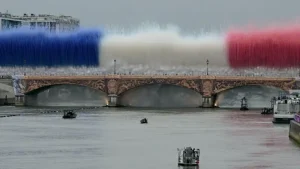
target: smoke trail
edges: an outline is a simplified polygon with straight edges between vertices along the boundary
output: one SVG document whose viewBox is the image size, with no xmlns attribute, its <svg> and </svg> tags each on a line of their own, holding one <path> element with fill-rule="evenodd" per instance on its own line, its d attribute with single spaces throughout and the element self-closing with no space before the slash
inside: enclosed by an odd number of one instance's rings
<svg viewBox="0 0 300 169">
<path fill-rule="evenodd" d="M 76 32 L 70 33 L 61 33 L 57 34 L 53 33 L 47 33 L 41 30 L 31 30 L 24 28 L 20 29 L 0 32 L 0 66 L 38 66 L 69 66 L 67 65 L 76 66 L 98 66 L 99 60 L 99 48 L 98 48 L 100 39 L 102 35 L 101 31 L 97 30 L 81 30 Z"/>
<path fill-rule="evenodd" d="M 61 33 L 51 34 L 44 31 L 38 30 L 19 29 L 10 31 L 0 32 L 0 66 L 48 66 L 52 67 L 61 66 L 87 66 L 85 67 L 99 66 L 104 69 L 110 69 L 113 64 L 113 60 L 117 60 L 119 67 L 146 67 L 150 69 L 170 68 L 179 67 L 197 67 L 201 68 L 206 67 L 206 60 L 209 60 L 209 65 L 214 67 L 247 68 L 261 67 L 276 68 L 280 68 L 299 67 L 300 63 L 300 26 L 267 28 L 261 30 L 249 31 L 231 31 L 224 35 L 216 33 L 204 33 L 189 35 L 183 35 L 177 27 L 171 26 L 164 27 L 144 25 L 135 31 L 128 32 L 124 30 L 118 29 L 117 31 L 109 30 L 104 33 L 99 30 L 82 30 L 71 33 Z"/>
<path fill-rule="evenodd" d="M 133 65 L 140 65 L 155 68 L 176 66 L 195 67 L 202 67 L 206 66 L 206 58 L 211 66 L 220 67 L 243 68 L 254 68 L 258 67 L 273 68 L 288 68 L 300 66 L 300 25 L 292 26 L 288 25 L 283 27 L 277 25 L 274 27 L 266 27 L 262 29 L 250 30 L 245 29 L 238 31 L 234 30 L 229 32 L 225 36 L 213 34 L 205 34 L 190 36 L 183 36 L 177 28 L 171 27 L 164 28 L 158 27 L 139 30 L 128 34 L 124 31 L 120 33 L 111 33 L 104 38 L 101 48 L 102 49 L 101 58 L 101 66 L 107 66 L 112 64 L 112 60 L 115 59 L 122 65 L 130 66 Z"/>
<path fill-rule="evenodd" d="M 225 43 L 223 36 L 213 33 L 204 33 L 197 35 L 186 36 L 182 35 L 177 27 L 171 26 L 167 26 L 166 28 L 158 27 L 144 27 L 132 32 L 109 32 L 103 39 L 100 47 L 101 49 L 101 67 L 111 66 L 113 59 L 116 59 L 119 64 L 128 66 L 133 65 L 147 65 L 148 67 L 171 66 L 201 66 L 206 65 L 207 58 L 214 65 L 227 67 Z M 224 58 L 226 59 L 219 59 Z"/>
<path fill-rule="evenodd" d="M 249 31 L 233 31 L 228 33 L 226 41 L 230 66 L 234 68 L 240 68 L 259 67 L 279 68 L 300 67 L 300 25 L 295 25 L 297 26 L 274 27 Z"/>
</svg>

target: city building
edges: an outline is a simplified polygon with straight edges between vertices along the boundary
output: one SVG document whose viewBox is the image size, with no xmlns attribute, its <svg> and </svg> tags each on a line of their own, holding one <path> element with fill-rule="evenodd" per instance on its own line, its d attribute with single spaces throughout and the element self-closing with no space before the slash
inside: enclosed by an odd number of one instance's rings
<svg viewBox="0 0 300 169">
<path fill-rule="evenodd" d="M 13 15 L 7 12 L 5 13 L 1 13 L 0 11 L 0 28 L 2 31 L 22 27 L 28 27 L 31 29 L 39 28 L 47 30 L 51 32 L 58 32 L 73 31 L 80 27 L 80 23 L 79 19 L 74 18 L 70 16 L 62 16 L 64 15 L 59 16 L 44 14 L 34 15 L 36 14 L 23 14 L 23 16 L 19 16 Z"/>
</svg>

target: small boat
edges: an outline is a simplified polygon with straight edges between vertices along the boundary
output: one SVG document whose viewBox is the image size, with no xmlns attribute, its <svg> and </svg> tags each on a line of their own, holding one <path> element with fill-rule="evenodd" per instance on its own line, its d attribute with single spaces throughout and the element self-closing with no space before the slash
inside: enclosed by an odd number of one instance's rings
<svg viewBox="0 0 300 169">
<path fill-rule="evenodd" d="M 273 108 L 263 108 L 262 112 L 260 113 L 263 114 L 273 114 Z"/>
<path fill-rule="evenodd" d="M 241 106 L 240 110 L 243 111 L 245 111 L 249 110 L 247 104 L 247 100 L 244 96 L 241 100 Z"/>
<path fill-rule="evenodd" d="M 181 166 L 197 166 L 199 165 L 200 149 L 196 149 L 191 147 L 187 147 L 182 149 L 177 149 L 178 151 L 178 165 Z"/>
<path fill-rule="evenodd" d="M 143 124 L 147 124 L 148 123 L 147 118 L 142 118 L 144 119 L 140 120 L 140 123 Z"/>
<path fill-rule="evenodd" d="M 64 114 L 62 118 L 67 119 L 72 119 L 77 117 L 77 114 L 71 110 L 64 110 Z"/>
</svg>

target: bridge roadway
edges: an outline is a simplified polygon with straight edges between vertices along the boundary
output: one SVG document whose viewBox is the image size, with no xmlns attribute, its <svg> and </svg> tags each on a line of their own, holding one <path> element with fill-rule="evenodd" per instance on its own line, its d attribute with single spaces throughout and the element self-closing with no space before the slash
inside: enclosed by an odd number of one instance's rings
<svg viewBox="0 0 300 169">
<path fill-rule="evenodd" d="M 217 94 L 221 92 L 232 88 L 249 85 L 260 85 L 276 87 L 286 91 L 293 89 L 300 89 L 300 84 L 296 78 L 282 78 L 260 77 L 234 76 L 193 76 L 171 75 L 100 75 L 96 76 L 24 76 L 21 80 L 22 85 L 18 86 L 24 86 L 19 92 L 23 94 L 16 96 L 16 104 L 23 105 L 25 104 L 25 96 L 45 87 L 64 84 L 79 85 L 89 87 L 106 93 L 110 99 L 109 102 L 109 106 L 118 106 L 118 97 L 127 91 L 131 89 L 145 85 L 154 84 L 169 84 L 184 87 L 195 91 L 199 93 L 203 96 L 203 107 L 212 107 Z"/>
</svg>

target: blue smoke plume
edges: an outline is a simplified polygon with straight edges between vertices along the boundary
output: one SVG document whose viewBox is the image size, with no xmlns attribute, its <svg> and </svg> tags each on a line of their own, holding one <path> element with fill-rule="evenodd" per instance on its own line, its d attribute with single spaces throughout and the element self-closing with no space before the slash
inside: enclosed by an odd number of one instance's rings
<svg viewBox="0 0 300 169">
<path fill-rule="evenodd" d="M 101 30 L 80 30 L 75 32 L 61 33 L 47 33 L 46 31 L 38 30 L 19 29 L 8 31 L 0 32 L 0 66 L 28 66 L 35 67 L 46 66 L 50 67 L 63 66 L 99 66 L 99 44 L 103 34 Z"/>
</svg>

